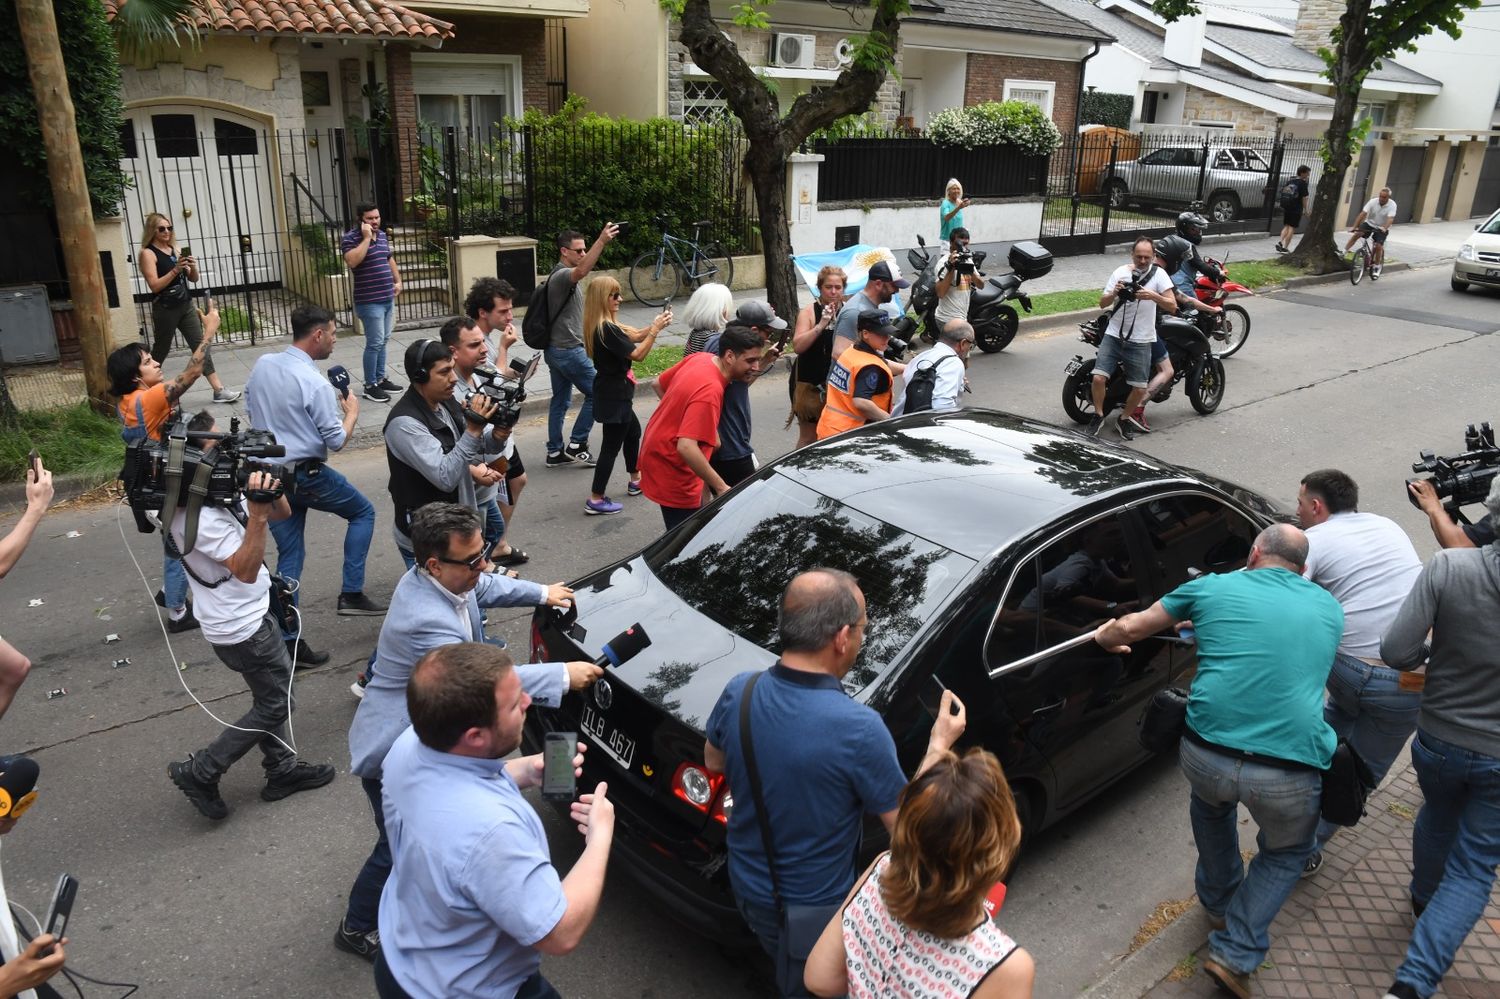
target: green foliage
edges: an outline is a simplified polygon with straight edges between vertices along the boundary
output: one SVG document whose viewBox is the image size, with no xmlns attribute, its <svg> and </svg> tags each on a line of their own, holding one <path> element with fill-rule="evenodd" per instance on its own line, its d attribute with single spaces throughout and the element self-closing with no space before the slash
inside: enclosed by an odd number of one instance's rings
<svg viewBox="0 0 1500 999">
<path fill-rule="evenodd" d="M 314 223 L 298 223 L 293 230 L 307 253 L 315 272 L 322 276 L 332 276 L 341 274 L 344 270 L 343 259 L 336 249 L 328 232 L 324 227 Z"/>
<path fill-rule="evenodd" d="M 120 75 L 114 40 L 99 0 L 54 0 L 55 11 L 93 211 L 99 217 L 116 215 L 126 186 L 119 132 L 123 122 Z M 20 194 L 24 199 L 50 208 L 53 203 L 39 118 L 32 91 L 13 0 L 0 0 L 0 77 L 0 146 L 23 165 L 31 176 Z"/>
<path fill-rule="evenodd" d="M 895 65 L 895 56 L 893 47 L 881 37 L 870 33 L 849 36 L 852 47 L 851 64 L 853 69 L 869 71 L 892 71 Z M 895 6 L 899 13 L 908 13 L 911 5 L 901 0 Z"/>
<path fill-rule="evenodd" d="M 768 11 L 774 0 L 745 0 L 745 2 L 735 4 L 731 6 L 733 23 L 739 26 L 751 29 L 764 31 L 770 29 L 770 17 Z"/>
<path fill-rule="evenodd" d="M 808 136 L 808 141 L 837 141 L 842 139 L 863 138 L 888 138 L 892 133 L 891 127 L 878 119 L 873 111 L 857 115 L 849 115 L 839 119 L 829 126 L 814 132 Z"/>
<path fill-rule="evenodd" d="M 661 345 L 653 348 L 643 360 L 634 363 L 633 370 L 638 379 L 654 378 L 681 360 L 684 355 L 683 345 Z"/>
<path fill-rule="evenodd" d="M 535 189 L 546 194 L 533 204 L 538 233 L 549 234 L 568 228 L 590 227 L 584 234 L 591 243 L 603 222 L 630 222 L 630 229 L 606 248 L 599 265 L 604 268 L 627 268 L 640 254 L 661 244 L 655 215 L 666 215 L 672 234 L 690 239 L 694 220 L 714 220 L 715 224 L 701 234 L 704 241 L 720 240 L 731 254 L 743 250 L 730 224 L 736 213 L 735 195 L 744 147 L 736 127 L 730 123 L 688 125 L 661 118 L 640 122 L 618 119 L 588 112 L 584 100 L 570 97 L 558 114 L 548 115 L 531 108 L 521 121 L 532 129 L 532 159 Z"/>
<path fill-rule="evenodd" d="M 193 17 L 195 10 L 194 0 L 132 0 L 119 4 L 113 23 L 116 42 L 124 58 L 139 65 L 161 58 L 174 58 L 177 54 L 172 51 L 186 44 L 195 50 L 200 47 L 200 39 Z"/>
<path fill-rule="evenodd" d="M 987 102 L 967 107 L 944 109 L 930 119 L 927 131 L 930 138 L 940 146 L 960 146 L 970 150 L 981 147 L 1012 145 L 1031 155 L 1050 155 L 1061 143 L 1061 135 L 1052 120 L 1037 106 L 1024 101 Z"/>
<path fill-rule="evenodd" d="M 82 475 L 95 484 L 113 480 L 120 469 L 123 457 L 123 445 L 117 420 L 96 414 L 85 402 L 42 411 L 22 411 L 17 414 L 16 427 L 0 430 L 0 481 L 19 482 L 24 480 L 29 452 L 35 448 L 54 475 Z"/>
<path fill-rule="evenodd" d="M 1080 103 L 1079 124 L 1098 124 L 1125 129 L 1130 127 L 1135 98 L 1130 94 L 1104 92 L 1089 90 L 1083 94 Z"/>
<path fill-rule="evenodd" d="M 245 309 L 231 305 L 219 306 L 221 322 L 220 333 L 226 335 L 251 332 L 252 328 L 251 316 Z"/>
</svg>

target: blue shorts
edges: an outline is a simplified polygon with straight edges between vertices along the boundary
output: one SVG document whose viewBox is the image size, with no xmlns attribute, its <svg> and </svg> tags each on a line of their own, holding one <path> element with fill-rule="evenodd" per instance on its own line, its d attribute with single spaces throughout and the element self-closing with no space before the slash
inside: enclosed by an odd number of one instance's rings
<svg viewBox="0 0 1500 999">
<path fill-rule="evenodd" d="M 1159 337 L 1151 343 L 1151 367 L 1154 368 L 1167 358 L 1168 354 L 1167 348 L 1163 340 Z"/>
<path fill-rule="evenodd" d="M 1133 387 L 1144 388 L 1148 385 L 1151 362 L 1151 345 L 1145 342 L 1121 340 L 1118 336 L 1104 335 L 1101 340 L 1093 374 L 1107 378 L 1112 376 L 1118 366 L 1123 365 L 1126 383 Z"/>
</svg>

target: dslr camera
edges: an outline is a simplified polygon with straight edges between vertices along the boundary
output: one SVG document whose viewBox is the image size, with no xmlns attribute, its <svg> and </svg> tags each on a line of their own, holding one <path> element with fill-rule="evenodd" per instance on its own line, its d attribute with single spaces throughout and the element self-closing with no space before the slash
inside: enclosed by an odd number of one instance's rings
<svg viewBox="0 0 1500 999">
<path fill-rule="evenodd" d="M 1477 429 L 1472 423 L 1466 427 L 1463 452 L 1454 456 L 1440 457 L 1430 450 L 1421 451 L 1417 462 L 1412 465 L 1413 472 L 1427 474 L 1438 497 L 1444 501 L 1444 506 L 1452 512 L 1465 505 L 1483 502 L 1487 496 L 1493 479 L 1500 471 L 1500 450 L 1495 441 L 1495 433 L 1489 422 L 1483 422 Z M 1408 499 L 1416 506 L 1416 498 L 1407 490 Z"/>
<path fill-rule="evenodd" d="M 1142 287 L 1146 276 L 1146 272 L 1136 270 L 1131 272 L 1129 284 L 1117 292 L 1117 298 L 1123 302 L 1134 301 Z"/>
<path fill-rule="evenodd" d="M 493 366 L 488 364 L 476 366 L 472 372 L 477 394 L 485 396 L 496 403 L 496 411 L 487 419 L 489 424 L 509 429 L 518 422 L 526 396 L 525 383 L 537 370 L 542 356 L 539 352 L 528 361 L 512 360 L 509 367 L 512 377 L 508 377 Z"/>
</svg>

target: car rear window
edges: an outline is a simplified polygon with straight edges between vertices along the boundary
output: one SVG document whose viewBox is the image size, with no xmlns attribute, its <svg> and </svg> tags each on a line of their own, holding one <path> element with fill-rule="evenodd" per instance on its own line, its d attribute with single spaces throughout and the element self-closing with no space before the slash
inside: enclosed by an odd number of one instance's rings
<svg viewBox="0 0 1500 999">
<path fill-rule="evenodd" d="M 862 652 L 843 683 L 854 694 L 878 676 L 970 571 L 974 561 L 773 473 L 748 483 L 706 517 L 668 535 L 646 550 L 645 560 L 658 577 L 684 601 L 735 634 L 772 652 L 778 652 L 777 623 L 780 596 L 794 574 L 816 567 L 838 568 L 856 577 L 865 595 L 869 623 Z"/>
</svg>

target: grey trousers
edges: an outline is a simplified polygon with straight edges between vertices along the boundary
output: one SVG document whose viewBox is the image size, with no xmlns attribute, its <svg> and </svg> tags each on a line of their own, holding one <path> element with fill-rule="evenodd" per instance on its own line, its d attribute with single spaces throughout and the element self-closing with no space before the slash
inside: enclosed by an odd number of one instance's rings
<svg viewBox="0 0 1500 999">
<path fill-rule="evenodd" d="M 297 757 L 282 741 L 288 741 L 287 724 L 293 706 L 287 694 L 292 665 L 280 629 L 268 612 L 254 635 L 245 641 L 234 645 L 213 645 L 214 651 L 225 665 L 241 675 L 253 698 L 252 706 L 235 724 L 237 728 L 226 728 L 205 748 L 193 754 L 192 769 L 194 777 L 207 782 L 217 781 L 230 766 L 258 745 L 263 755 L 263 766 L 268 777 L 279 776 L 291 770 L 297 763 Z"/>
</svg>

